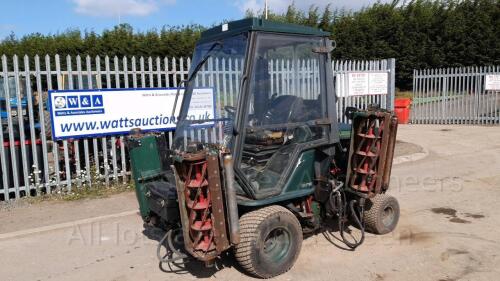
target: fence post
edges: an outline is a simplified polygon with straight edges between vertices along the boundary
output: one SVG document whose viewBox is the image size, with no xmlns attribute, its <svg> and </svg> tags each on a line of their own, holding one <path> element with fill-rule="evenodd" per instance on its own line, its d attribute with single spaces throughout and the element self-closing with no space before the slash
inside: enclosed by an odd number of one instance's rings
<svg viewBox="0 0 500 281">
<path fill-rule="evenodd" d="M 9 144 L 10 149 L 11 165 L 15 194 L 15 198 L 18 199 L 20 198 L 19 188 L 19 182 L 17 164 L 22 159 L 17 159 L 15 148 L 14 131 L 14 126 L 12 118 L 11 95 L 9 87 L 9 81 L 7 57 L 4 54 L 2 57 L 2 62 L 3 76 L 5 80 L 4 85 L 6 105 L 7 118 L 8 124 L 7 123 L 8 128 Z"/>
<path fill-rule="evenodd" d="M 2 173 L 2 182 L 4 198 L 5 202 L 10 200 L 9 193 L 9 188 L 10 186 L 8 173 L 7 169 L 9 153 L 5 152 L 4 140 L 3 136 L 4 136 L 3 126 L 4 125 L 0 124 L 0 165 Z M 8 74 L 7 76 L 8 71 L 6 67 L 2 67 L 2 76 L 1 74 L 4 89 L 4 93 L 7 94 L 8 90 Z M 4 60 L 5 54 L 2 58 L 2 66 Z M 8 114 L 7 117 L 9 121 L 10 116 Z M 8 107 L 6 107 L 6 112 L 8 112 Z M 9 101 L 6 99 L 6 103 Z"/>
<path fill-rule="evenodd" d="M 395 77 L 396 59 L 391 57 L 388 61 L 389 77 L 389 96 L 388 98 L 386 107 L 390 110 L 394 110 L 395 89 Z"/>
</svg>

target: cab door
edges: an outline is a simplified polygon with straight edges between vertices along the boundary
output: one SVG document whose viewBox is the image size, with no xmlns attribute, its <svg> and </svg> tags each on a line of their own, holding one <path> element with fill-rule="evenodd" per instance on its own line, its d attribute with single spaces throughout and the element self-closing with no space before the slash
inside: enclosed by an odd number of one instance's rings
<svg viewBox="0 0 500 281">
<path fill-rule="evenodd" d="M 252 190 L 254 197 L 258 199 L 282 193 L 285 187 L 292 177 L 296 183 L 292 189 L 310 188 L 312 186 L 314 153 L 314 149 L 329 143 L 330 125 L 328 118 L 326 92 L 326 67 L 327 55 L 316 50 L 326 47 L 326 40 L 321 37 L 266 33 L 257 33 L 249 80 L 249 90 L 244 103 L 245 119 L 240 129 L 242 153 L 237 158 L 237 173 L 243 178 L 244 184 Z"/>
</svg>

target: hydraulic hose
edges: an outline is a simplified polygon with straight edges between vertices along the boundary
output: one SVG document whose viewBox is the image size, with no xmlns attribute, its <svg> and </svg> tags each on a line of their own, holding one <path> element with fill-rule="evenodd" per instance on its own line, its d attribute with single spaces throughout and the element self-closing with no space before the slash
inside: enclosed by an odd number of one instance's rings
<svg viewBox="0 0 500 281">
<path fill-rule="evenodd" d="M 362 222 L 363 208 L 363 204 L 360 204 L 361 208 L 360 213 L 359 217 L 353 205 L 358 202 L 355 200 L 351 200 L 349 204 L 350 211 L 353 217 L 361 232 L 361 237 L 359 241 L 351 242 L 345 237 L 344 232 L 345 227 L 343 220 L 345 217 L 347 206 L 347 201 L 343 192 L 337 191 L 332 193 L 329 201 L 330 205 L 330 208 L 336 208 L 338 216 L 338 225 L 341 237 L 345 245 L 352 249 L 354 249 L 361 245 L 364 241 L 365 235 L 365 230 Z"/>
<path fill-rule="evenodd" d="M 342 224 L 341 222 L 342 226 L 340 229 L 340 233 L 343 240 L 346 245 L 352 249 L 354 249 L 361 245 L 364 241 L 365 235 L 365 230 L 361 220 L 356 213 L 354 206 L 354 205 L 357 201 L 356 200 L 352 200 L 349 205 L 351 213 L 359 228 L 361 232 L 361 236 L 360 240 L 353 243 L 352 243 L 345 238 L 344 235 L 343 222 Z M 360 214 L 361 217 L 363 213 L 363 207 L 361 207 Z"/>
<path fill-rule="evenodd" d="M 189 257 L 185 254 L 179 251 L 173 246 L 172 235 L 172 233 L 176 230 L 169 229 L 164 236 L 160 241 L 157 247 L 157 256 L 158 260 L 162 263 L 169 263 L 183 259 Z M 161 252 L 161 248 L 165 241 L 167 242 L 166 247 L 167 251 L 167 255 L 165 256 L 169 256 L 170 252 L 172 254 L 170 258 L 168 258 L 162 257 Z M 178 256 L 174 257 L 173 258 L 173 254 L 175 254 Z"/>
</svg>

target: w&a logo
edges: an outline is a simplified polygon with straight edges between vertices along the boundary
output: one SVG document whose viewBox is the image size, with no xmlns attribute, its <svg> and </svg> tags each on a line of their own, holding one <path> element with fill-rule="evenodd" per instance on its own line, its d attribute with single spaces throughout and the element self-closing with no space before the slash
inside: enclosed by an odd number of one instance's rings
<svg viewBox="0 0 500 281">
<path fill-rule="evenodd" d="M 67 108 L 71 109 L 86 108 L 96 108 L 103 107 L 103 99 L 102 95 L 82 95 L 78 96 L 58 96 L 54 98 L 55 108 L 58 109 L 63 109 Z"/>
</svg>

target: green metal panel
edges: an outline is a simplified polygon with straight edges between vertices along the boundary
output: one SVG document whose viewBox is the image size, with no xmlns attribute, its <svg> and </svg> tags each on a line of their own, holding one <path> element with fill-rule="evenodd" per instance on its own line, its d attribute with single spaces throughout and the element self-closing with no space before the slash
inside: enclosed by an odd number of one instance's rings
<svg viewBox="0 0 500 281">
<path fill-rule="evenodd" d="M 163 173 L 161 161 L 159 154 L 156 137 L 152 135 L 148 135 L 140 138 L 130 138 L 128 142 L 130 154 L 131 165 L 133 177 L 135 184 L 136 195 L 139 203 L 140 214 L 144 218 L 148 217 L 150 213 L 150 209 L 148 205 L 146 196 L 145 183 L 149 180 L 156 178 L 162 175 Z"/>
<path fill-rule="evenodd" d="M 238 198 L 238 205 L 244 206 L 247 207 L 259 207 L 268 205 L 285 201 L 303 197 L 307 196 L 312 194 L 314 190 L 311 187 L 310 189 L 306 189 L 293 191 L 276 196 L 272 196 L 264 199 L 256 200 L 247 199 L 249 200 L 243 200 L 243 198 Z"/>
<path fill-rule="evenodd" d="M 202 32 L 199 43 L 204 43 L 208 41 L 219 40 L 217 39 L 225 38 L 246 32 L 253 31 L 271 32 L 315 36 L 328 36 L 331 34 L 320 29 L 295 24 L 283 23 L 256 18 L 248 18 L 242 20 L 234 21 L 221 25 L 212 28 Z"/>
</svg>

